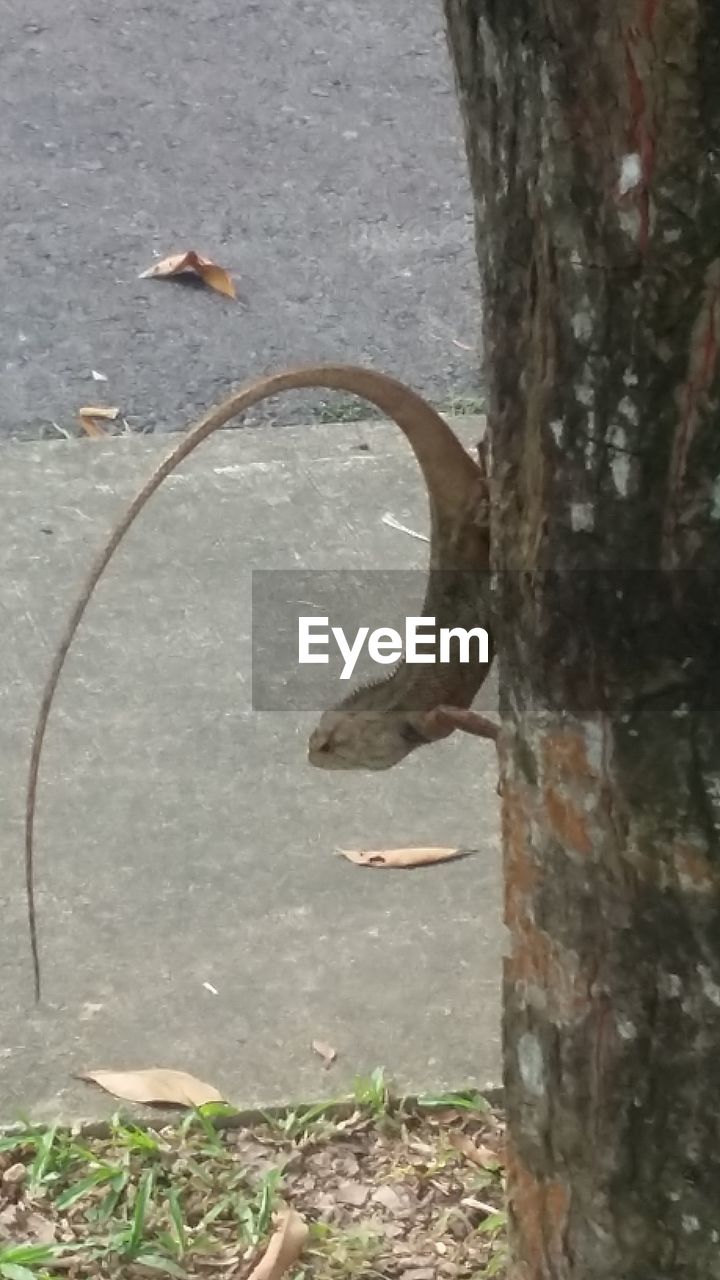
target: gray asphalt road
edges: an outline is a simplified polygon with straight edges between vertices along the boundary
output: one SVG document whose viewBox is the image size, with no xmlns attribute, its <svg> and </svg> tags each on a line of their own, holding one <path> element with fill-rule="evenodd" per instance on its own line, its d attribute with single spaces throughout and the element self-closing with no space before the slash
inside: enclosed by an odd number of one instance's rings
<svg viewBox="0 0 720 1280">
<path fill-rule="evenodd" d="M 454 343 L 473 344 L 478 332 L 478 297 L 465 163 L 439 1 L 421 0 L 136 0 L 99 4 L 95 0 L 5 0 L 0 48 L 0 219 L 3 230 L 3 303 L 0 315 L 0 433 L 38 437 L 71 422 L 79 405 L 97 401 L 119 405 L 137 431 L 178 428 L 245 376 L 291 362 L 335 358 L 368 362 L 395 372 L 438 399 L 477 389 L 476 356 Z M 236 305 L 208 291 L 136 278 L 156 257 L 192 246 L 236 272 L 244 302 Z M 296 401 L 297 417 L 318 401 Z M 93 368 L 108 376 L 107 385 L 92 381 Z"/>
</svg>

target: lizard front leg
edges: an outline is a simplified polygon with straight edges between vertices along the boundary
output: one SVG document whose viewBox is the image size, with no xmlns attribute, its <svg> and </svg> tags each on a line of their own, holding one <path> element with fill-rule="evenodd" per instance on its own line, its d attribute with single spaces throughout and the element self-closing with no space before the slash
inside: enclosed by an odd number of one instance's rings
<svg viewBox="0 0 720 1280">
<path fill-rule="evenodd" d="M 421 731 L 431 741 L 443 738 L 458 730 L 488 739 L 497 741 L 500 730 L 500 726 L 477 713 L 468 709 L 445 705 L 441 705 L 428 712 L 423 714 Z M 498 795 L 502 796 L 502 782 L 498 780 L 496 791 Z"/>
<path fill-rule="evenodd" d="M 417 727 L 430 740 L 443 738 L 458 730 L 488 739 L 497 740 L 500 726 L 472 710 L 443 704 L 421 715 Z"/>
</svg>

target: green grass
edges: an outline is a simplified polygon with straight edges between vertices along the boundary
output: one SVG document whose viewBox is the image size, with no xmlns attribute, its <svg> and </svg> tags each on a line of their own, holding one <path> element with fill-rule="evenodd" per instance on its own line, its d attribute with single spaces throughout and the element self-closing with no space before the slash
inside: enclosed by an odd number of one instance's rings
<svg viewBox="0 0 720 1280">
<path fill-rule="evenodd" d="M 384 1071 L 380 1068 L 356 1080 L 352 1096 L 296 1107 L 262 1118 L 249 1128 L 222 1130 L 229 1107 L 217 1103 L 187 1112 L 177 1125 L 156 1131 L 115 1116 L 104 1137 L 84 1137 L 61 1128 L 28 1127 L 0 1138 L 0 1280 L 58 1280 L 62 1277 L 123 1279 L 155 1274 L 184 1278 L 247 1275 L 273 1230 L 273 1214 L 290 1203 L 307 1219 L 311 1231 L 302 1258 L 286 1280 L 344 1280 L 387 1275 L 389 1241 L 377 1227 L 378 1207 L 370 1202 L 346 1211 L 340 1198 L 336 1218 L 317 1217 L 315 1199 L 346 1183 L 348 1139 L 360 1165 L 354 1175 L 370 1194 L 376 1186 L 411 1188 L 419 1206 L 428 1188 L 444 1180 L 447 1190 L 437 1198 L 442 1210 L 418 1225 L 413 1214 L 402 1219 L 402 1233 L 419 1230 L 417 1250 L 447 1236 L 449 1249 L 459 1249 L 463 1231 L 483 1266 L 458 1273 L 479 1280 L 497 1274 L 504 1258 L 501 1167 L 479 1168 L 464 1163 L 448 1137 L 454 1127 L 463 1133 L 482 1134 L 486 1125 L 497 1124 L 485 1099 L 475 1091 L 456 1091 L 404 1101 L 393 1096 Z M 485 1215 L 463 1206 L 466 1197 L 480 1197 Z"/>
<path fill-rule="evenodd" d="M 362 400 L 354 399 L 333 401 L 319 407 L 312 416 L 316 422 L 323 423 L 346 422 L 348 423 L 380 418 L 382 416 L 377 409 Z"/>
<path fill-rule="evenodd" d="M 46 1276 L 53 1260 L 80 1253 L 84 1261 L 108 1264 L 111 1271 L 133 1262 L 171 1276 L 184 1277 L 183 1260 L 191 1254 L 212 1256 L 217 1247 L 207 1229 L 221 1220 L 231 1226 L 233 1239 L 254 1248 L 267 1235 L 281 1182 L 281 1169 L 254 1181 L 235 1161 L 204 1109 L 189 1113 L 178 1129 L 178 1143 L 166 1142 L 158 1135 L 114 1119 L 109 1139 L 88 1143 L 54 1127 L 41 1133 L 32 1130 L 0 1139 L 0 1151 L 11 1152 L 27 1162 L 25 1184 L 30 1204 L 50 1208 L 54 1216 L 81 1228 L 82 1241 L 67 1245 L 0 1245 L 0 1275 L 5 1280 L 20 1280 Z"/>
<path fill-rule="evenodd" d="M 372 406 L 354 398 L 346 400 L 331 401 L 315 410 L 312 416 L 315 421 L 321 423 L 347 423 L 377 419 L 384 416 Z M 445 416 L 480 415 L 486 413 L 487 403 L 483 396 L 468 394 L 452 394 L 442 400 L 432 402 L 437 411 Z"/>
<path fill-rule="evenodd" d="M 487 412 L 487 402 L 484 397 L 477 395 L 451 395 L 442 405 L 436 406 L 440 412 L 447 416 L 482 415 Z"/>
</svg>

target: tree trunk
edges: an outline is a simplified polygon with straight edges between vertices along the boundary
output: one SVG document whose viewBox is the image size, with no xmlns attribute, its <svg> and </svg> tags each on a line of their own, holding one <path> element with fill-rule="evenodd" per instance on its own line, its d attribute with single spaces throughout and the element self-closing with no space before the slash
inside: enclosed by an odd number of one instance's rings
<svg viewBox="0 0 720 1280">
<path fill-rule="evenodd" d="M 504 985 L 504 1057 L 509 1139 L 510 1276 L 515 1280 L 652 1280 L 720 1277 L 720 636 L 720 2 L 706 0 L 443 0 L 466 132 L 483 287 L 491 449 L 496 637 L 500 653 L 502 809 L 509 942 Z"/>
</svg>

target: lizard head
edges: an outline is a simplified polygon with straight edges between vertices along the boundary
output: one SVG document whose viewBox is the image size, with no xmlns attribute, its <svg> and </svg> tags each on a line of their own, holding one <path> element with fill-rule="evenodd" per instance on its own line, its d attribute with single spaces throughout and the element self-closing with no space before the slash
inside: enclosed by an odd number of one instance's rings
<svg viewBox="0 0 720 1280">
<path fill-rule="evenodd" d="M 416 727 L 411 714 L 398 712 L 356 711 L 339 709 L 326 711 L 310 737 L 308 747 L 308 762 L 317 767 L 329 769 L 356 769 L 379 770 L 389 768 L 401 761 L 413 750 L 431 740 Z"/>
</svg>

